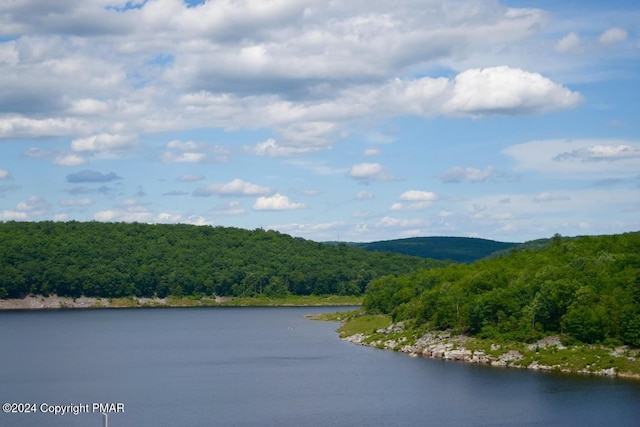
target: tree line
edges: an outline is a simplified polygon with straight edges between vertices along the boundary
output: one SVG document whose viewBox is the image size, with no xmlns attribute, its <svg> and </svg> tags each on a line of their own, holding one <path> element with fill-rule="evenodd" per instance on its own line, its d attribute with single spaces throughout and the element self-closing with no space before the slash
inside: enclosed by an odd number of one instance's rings
<svg viewBox="0 0 640 427">
<path fill-rule="evenodd" d="M 386 253 L 371 253 L 344 245 L 328 245 L 290 236 L 276 231 L 253 230 L 225 227 L 131 223 L 71 222 L 8 222 L 0 223 L 0 298 L 18 298 L 33 294 L 68 296 L 123 297 L 131 296 L 148 297 L 221 295 L 226 296 L 246 296 L 263 295 L 274 296 L 324 294 L 360 295 L 372 279 L 389 274 L 402 274 L 443 264 L 437 261 Z"/>
<path fill-rule="evenodd" d="M 568 339 L 587 343 L 608 342 L 640 346 L 640 233 L 627 233 L 619 235 L 566 238 L 556 235 L 545 246 L 532 249 L 513 249 L 506 255 L 476 262 L 470 265 L 458 264 L 396 276 L 389 275 L 372 281 L 365 295 L 364 307 L 367 312 L 390 314 L 395 321 L 404 321 L 417 327 L 452 329 L 475 336 L 497 340 L 533 341 L 547 335 L 561 334 Z"/>
</svg>

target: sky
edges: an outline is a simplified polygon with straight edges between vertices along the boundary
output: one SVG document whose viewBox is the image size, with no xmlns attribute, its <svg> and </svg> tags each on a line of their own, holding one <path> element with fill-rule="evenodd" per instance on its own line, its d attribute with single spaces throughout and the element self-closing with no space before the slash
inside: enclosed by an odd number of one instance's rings
<svg viewBox="0 0 640 427">
<path fill-rule="evenodd" d="M 374 241 L 420 236 L 460 236 L 519 242 L 555 235 L 612 234 L 640 230 L 640 6 L 637 1 L 415 0 L 218 0 L 200 1 L 164 0 L 0 0 L 0 221 L 83 221 L 173 223 L 270 229 L 316 241 Z"/>
</svg>

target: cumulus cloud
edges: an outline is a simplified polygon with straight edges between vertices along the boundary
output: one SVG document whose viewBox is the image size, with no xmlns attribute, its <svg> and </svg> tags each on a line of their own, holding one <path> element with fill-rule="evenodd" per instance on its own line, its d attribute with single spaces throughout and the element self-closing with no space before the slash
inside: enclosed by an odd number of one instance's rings
<svg viewBox="0 0 640 427">
<path fill-rule="evenodd" d="M 120 218 L 121 213 L 119 211 L 113 210 L 103 210 L 95 213 L 93 217 L 95 221 L 106 222 L 110 222 L 115 221 Z"/>
<path fill-rule="evenodd" d="M 426 225 L 426 221 L 422 219 L 418 218 L 410 218 L 406 219 L 402 218 L 397 218 L 385 216 L 375 223 L 375 227 L 384 228 L 402 228 L 411 227 L 422 226 Z"/>
<path fill-rule="evenodd" d="M 19 202 L 16 207 L 16 211 L 26 213 L 29 217 L 34 216 L 39 216 L 45 214 L 49 209 L 49 204 L 46 200 L 41 198 L 37 196 L 31 196 L 27 200 Z"/>
<path fill-rule="evenodd" d="M 118 205 L 119 209 L 111 209 L 98 211 L 94 213 L 93 219 L 97 221 L 106 222 L 137 222 L 158 223 L 177 222 L 181 220 L 180 214 L 173 214 L 162 212 L 157 214 L 149 210 L 135 199 L 124 199 Z"/>
<path fill-rule="evenodd" d="M 599 38 L 599 42 L 604 45 L 611 45 L 623 42 L 627 39 L 628 35 L 627 31 L 621 28 L 614 27 L 603 32 Z"/>
<path fill-rule="evenodd" d="M 457 183 L 465 181 L 474 182 L 484 182 L 494 175 L 494 169 L 491 165 L 484 169 L 470 168 L 465 168 L 458 166 L 454 166 L 446 171 L 441 180 L 446 183 Z"/>
<path fill-rule="evenodd" d="M 555 46 L 555 50 L 561 53 L 574 52 L 580 49 L 581 43 L 580 37 L 575 33 L 571 32 L 557 42 Z"/>
<path fill-rule="evenodd" d="M 15 138 L 30 138 L 53 137 L 71 135 L 84 132 L 89 126 L 87 122 L 72 118 L 57 118 L 37 119 L 17 115 L 13 116 L 5 117 L 0 116 L 0 139 Z"/>
<path fill-rule="evenodd" d="M 570 90 L 537 73 L 533 73 L 518 69 L 504 66 L 481 69 L 473 69 L 465 71 L 456 76 L 453 82 L 453 95 L 444 103 L 444 112 L 456 115 L 466 115 L 478 117 L 492 115 L 515 115 L 544 113 L 560 109 L 575 107 L 583 101 L 583 97 L 578 93 Z"/>
<path fill-rule="evenodd" d="M 76 166 L 81 165 L 86 163 L 88 161 L 83 157 L 73 153 L 67 154 L 62 154 L 55 157 L 52 161 L 53 165 L 64 166 Z"/>
<path fill-rule="evenodd" d="M 214 146 L 204 143 L 199 143 L 192 141 L 187 141 L 173 140 L 163 145 L 167 150 L 162 155 L 160 160 L 164 163 L 199 163 L 212 161 L 215 162 L 224 162 L 228 161 L 228 149 L 222 146 Z"/>
<path fill-rule="evenodd" d="M 194 190 L 193 195 L 197 197 L 205 197 L 213 195 L 234 196 L 248 196 L 263 195 L 271 193 L 272 190 L 268 187 L 257 185 L 237 178 L 227 183 L 212 183 Z"/>
<path fill-rule="evenodd" d="M 112 172 L 105 174 L 95 171 L 88 170 L 84 170 L 76 173 L 68 174 L 66 177 L 67 182 L 72 183 L 105 183 L 123 179 L 114 172 Z"/>
<path fill-rule="evenodd" d="M 309 223 L 295 223 L 271 225 L 267 227 L 268 229 L 277 230 L 281 232 L 297 235 L 307 236 L 311 235 L 314 239 L 318 236 L 327 239 L 335 239 L 339 234 L 336 235 L 336 230 L 341 230 L 348 224 L 343 221 L 331 221 L 333 222 Z"/>
<path fill-rule="evenodd" d="M 8 179 L 10 176 L 10 174 L 8 170 L 4 169 L 0 169 L 0 180 Z"/>
<path fill-rule="evenodd" d="M 7 221 L 24 220 L 30 219 L 28 213 L 11 210 L 3 210 L 0 214 L 0 219 Z"/>
<path fill-rule="evenodd" d="M 88 98 L 84 98 L 73 101 L 68 111 L 73 114 L 82 116 L 85 115 L 98 115 L 103 114 L 107 112 L 109 108 L 107 103 L 94 99 Z"/>
<path fill-rule="evenodd" d="M 433 201 L 437 199 L 437 195 L 432 192 L 423 191 L 419 190 L 409 190 L 402 193 L 399 197 L 400 200 L 407 201 Z"/>
<path fill-rule="evenodd" d="M 383 181 L 393 179 L 393 177 L 388 173 L 387 168 L 382 165 L 378 163 L 360 163 L 352 166 L 349 172 L 349 176 L 353 178 L 364 182 L 373 181 Z"/>
<path fill-rule="evenodd" d="M 195 150 L 198 148 L 198 144 L 193 141 L 187 141 L 173 140 L 165 144 L 165 148 L 172 149 L 174 149 L 184 151 L 190 151 Z"/>
<path fill-rule="evenodd" d="M 272 157 L 283 157 L 307 153 L 310 152 L 317 151 L 323 147 L 299 145 L 280 145 L 275 139 L 270 138 L 265 141 L 256 144 L 253 150 L 257 156 Z"/>
<path fill-rule="evenodd" d="M 136 145 L 136 136 L 128 135 L 104 134 L 93 135 L 89 137 L 74 139 L 71 143 L 71 149 L 76 152 L 104 152 L 127 149 Z"/>
<path fill-rule="evenodd" d="M 306 207 L 303 203 L 292 202 L 287 196 L 282 195 L 276 192 L 273 196 L 264 196 L 258 197 L 253 206 L 254 210 L 270 211 L 289 210 L 302 209 Z"/>
<path fill-rule="evenodd" d="M 380 153 L 380 149 L 377 147 L 372 147 L 365 149 L 365 150 L 363 154 L 365 157 L 369 157 L 378 155 Z"/>
<path fill-rule="evenodd" d="M 189 152 L 177 153 L 165 152 L 162 156 L 162 162 L 167 163 L 199 163 L 205 161 L 207 158 L 207 154 L 199 152 Z"/>
<path fill-rule="evenodd" d="M 421 190 L 409 190 L 402 193 L 399 197 L 400 202 L 393 203 L 389 210 L 394 211 L 408 211 L 423 210 L 431 207 L 433 201 L 437 200 L 437 196 L 435 193 Z"/>
<path fill-rule="evenodd" d="M 259 155 L 276 157 L 329 148 L 350 121 L 373 115 L 378 116 L 453 114 L 457 115 L 526 114 L 563 108 L 574 104 L 552 94 L 562 88 L 531 95 L 548 99 L 545 108 L 526 98 L 519 88 L 513 103 L 493 101 L 488 105 L 460 100 L 465 74 L 460 73 L 458 80 L 397 78 L 443 67 L 456 70 L 471 57 L 478 58 L 495 51 L 495 46 L 511 46 L 541 28 L 548 16 L 539 9 L 506 7 L 496 2 L 462 0 L 453 7 L 441 3 L 429 8 L 410 0 L 398 1 L 391 10 L 385 1 L 333 3 L 311 1 L 235 2 L 224 0 L 190 6 L 184 2 L 174 1 L 128 3 L 128 7 L 115 7 L 107 2 L 31 3 L 0 10 L 1 34 L 15 39 L 1 45 L 0 60 L 5 65 L 0 85 L 9 89 L 0 98 L 12 116 L 0 118 L 0 138 L 73 135 L 76 149 L 92 152 L 112 147 L 115 141 L 100 143 L 102 135 L 121 135 L 125 128 L 130 134 L 210 127 L 224 129 L 271 128 L 278 138 L 253 147 Z M 169 155 L 167 161 L 192 161 L 193 156 Z M 441 98 L 446 101 L 450 92 L 454 95 L 446 110 L 439 107 Z M 481 67 L 494 61 L 483 60 Z M 58 117 L 62 110 L 68 117 Z"/>
</svg>

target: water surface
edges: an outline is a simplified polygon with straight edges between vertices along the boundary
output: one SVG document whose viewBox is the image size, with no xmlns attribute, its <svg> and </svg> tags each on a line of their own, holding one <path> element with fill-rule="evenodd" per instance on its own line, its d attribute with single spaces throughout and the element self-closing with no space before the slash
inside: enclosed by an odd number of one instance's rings
<svg viewBox="0 0 640 427">
<path fill-rule="evenodd" d="M 337 339 L 335 323 L 308 321 L 303 315 L 337 310 L 333 308 L 191 308 L 187 309 L 156 309 L 8 312 L 0 313 L 0 401 L 58 405 L 104 403 L 124 403 L 126 411 L 109 415 L 109 427 L 242 426 L 574 426 L 640 426 L 640 382 L 584 376 L 550 374 L 409 357 L 403 354 L 354 345 Z M 102 426 L 101 414 L 58 415 L 38 414 L 0 414 L 1 426 Z"/>
</svg>

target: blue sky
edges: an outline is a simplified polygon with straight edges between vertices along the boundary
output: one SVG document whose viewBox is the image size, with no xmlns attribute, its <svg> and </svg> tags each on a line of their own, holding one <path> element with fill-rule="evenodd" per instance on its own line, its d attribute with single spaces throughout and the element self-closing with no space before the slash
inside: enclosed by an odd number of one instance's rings
<svg viewBox="0 0 640 427">
<path fill-rule="evenodd" d="M 607 234 L 640 230 L 640 8 L 635 1 L 589 2 L 581 1 L 399 0 L 391 8 L 387 1 L 227 0 L 186 3 L 180 0 L 117 1 L 113 0 L 73 1 L 18 0 L 0 3 L 0 221 L 80 220 L 202 224 L 271 229 L 314 240 L 372 241 L 417 236 L 473 236 L 505 241 L 522 241 L 554 235 Z"/>
</svg>

